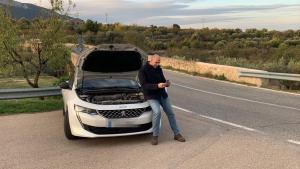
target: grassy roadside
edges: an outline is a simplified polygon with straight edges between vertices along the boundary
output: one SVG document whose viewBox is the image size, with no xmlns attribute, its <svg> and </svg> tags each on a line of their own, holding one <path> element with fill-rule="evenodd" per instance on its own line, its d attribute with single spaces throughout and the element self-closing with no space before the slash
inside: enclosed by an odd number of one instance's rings
<svg viewBox="0 0 300 169">
<path fill-rule="evenodd" d="M 27 113 L 44 112 L 50 111 L 59 110 L 63 108 L 63 104 L 62 97 L 48 97 L 43 100 L 41 100 L 38 98 L 19 99 L 7 100 L 0 100 L 0 116 L 3 115 L 7 115 L 23 113 Z"/>
<path fill-rule="evenodd" d="M 44 112 L 58 110 L 62 109 L 63 105 L 62 97 L 60 96 L 57 96 L 53 97 L 47 97 L 43 100 L 36 98 L 17 99 L 5 100 L 0 100 L 0 116 L 3 115 L 7 115 L 23 113 L 27 113 Z M 12 78 L 0 78 L 0 89 L 26 88 L 31 88 L 27 83 L 25 79 L 21 77 L 16 77 Z M 54 77 L 48 76 L 41 76 L 39 82 L 39 84 L 41 88 L 45 87 L 49 87 L 53 86 L 54 83 L 58 81 L 58 79 Z"/>
<path fill-rule="evenodd" d="M 25 79 L 21 77 L 15 77 L 13 78 L 0 78 L 0 88 L 3 89 L 21 88 L 31 88 L 27 83 Z M 39 80 L 39 86 L 42 87 L 49 87 L 54 85 L 52 84 L 58 80 L 58 79 L 54 77 L 50 76 L 41 76 Z"/>
</svg>

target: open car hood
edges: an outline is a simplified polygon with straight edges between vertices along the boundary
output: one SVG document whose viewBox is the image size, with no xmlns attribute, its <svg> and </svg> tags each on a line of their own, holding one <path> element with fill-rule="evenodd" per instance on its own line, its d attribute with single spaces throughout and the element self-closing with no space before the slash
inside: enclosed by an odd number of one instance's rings
<svg viewBox="0 0 300 169">
<path fill-rule="evenodd" d="M 81 81 L 85 78 L 110 79 L 108 78 L 119 79 L 124 79 L 137 80 L 138 70 L 144 65 L 147 60 L 147 54 L 143 51 L 137 47 L 129 44 L 103 44 L 94 47 L 90 49 L 86 50 L 79 54 L 75 67 L 76 71 L 77 83 L 81 83 Z"/>
</svg>

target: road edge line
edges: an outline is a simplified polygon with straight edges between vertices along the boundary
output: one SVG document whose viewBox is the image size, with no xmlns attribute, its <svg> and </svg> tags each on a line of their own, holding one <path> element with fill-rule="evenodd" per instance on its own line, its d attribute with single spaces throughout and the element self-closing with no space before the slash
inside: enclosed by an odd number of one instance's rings
<svg viewBox="0 0 300 169">
<path fill-rule="evenodd" d="M 247 131 L 259 133 L 263 134 L 264 133 L 255 129 L 244 126 L 230 122 L 219 119 L 212 117 L 207 116 L 191 111 L 184 108 L 183 108 L 173 105 L 172 107 L 179 110 L 189 113 L 199 116 L 203 118 L 218 122 L 224 124 L 237 128 L 239 128 Z"/>
<path fill-rule="evenodd" d="M 245 98 L 233 96 L 231 96 L 223 94 L 211 92 L 195 88 L 180 84 L 176 83 L 173 83 L 173 85 L 188 89 L 193 90 L 200 92 L 209 94 L 219 96 L 225 97 L 237 100 L 250 102 L 255 103 L 262 104 L 266 105 L 271 106 L 282 108 L 295 110 L 300 111 L 300 108 L 297 108 L 283 105 L 279 105 L 271 103 L 263 102 L 255 100 L 253 100 Z"/>
</svg>

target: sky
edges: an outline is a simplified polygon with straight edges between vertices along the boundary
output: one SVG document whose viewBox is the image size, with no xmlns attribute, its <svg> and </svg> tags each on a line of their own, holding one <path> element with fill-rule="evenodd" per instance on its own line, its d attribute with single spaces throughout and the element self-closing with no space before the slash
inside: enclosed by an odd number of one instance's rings
<svg viewBox="0 0 300 169">
<path fill-rule="evenodd" d="M 71 10 L 71 15 L 85 20 L 87 19 L 91 19 L 99 22 L 106 23 L 106 17 L 108 23 L 118 22 L 124 24 L 135 24 L 148 26 L 150 25 L 167 26 L 171 26 L 175 23 L 180 25 L 183 28 L 201 28 L 205 27 L 214 28 L 239 28 L 244 29 L 255 28 L 259 29 L 266 28 L 270 30 L 285 30 L 292 29 L 296 30 L 300 29 L 300 0 L 146 0 L 73 0 L 77 6 Z M 35 4 L 41 6 L 48 7 L 48 0 L 18 0 L 16 1 Z"/>
</svg>

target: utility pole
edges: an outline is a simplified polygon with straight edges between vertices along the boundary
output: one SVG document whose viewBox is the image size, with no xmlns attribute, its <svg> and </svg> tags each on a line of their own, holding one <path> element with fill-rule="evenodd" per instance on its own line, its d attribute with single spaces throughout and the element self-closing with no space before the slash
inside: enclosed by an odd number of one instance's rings
<svg viewBox="0 0 300 169">
<path fill-rule="evenodd" d="M 108 24 L 108 14 L 106 12 L 105 15 L 106 24 Z"/>
</svg>

